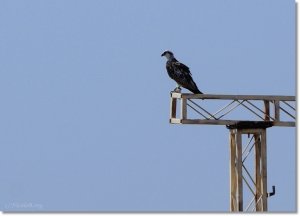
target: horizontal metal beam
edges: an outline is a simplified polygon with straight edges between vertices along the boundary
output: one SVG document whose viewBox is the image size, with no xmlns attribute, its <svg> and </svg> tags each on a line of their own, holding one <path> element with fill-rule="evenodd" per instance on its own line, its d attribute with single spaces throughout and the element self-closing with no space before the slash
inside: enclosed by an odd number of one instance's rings
<svg viewBox="0 0 300 216">
<path fill-rule="evenodd" d="M 172 98 L 177 98 L 196 99 L 214 99 L 233 100 L 259 100 L 274 101 L 272 100 L 281 101 L 295 101 L 295 96 L 288 96 L 268 95 L 229 95 L 209 94 L 198 94 L 180 93 L 172 92 L 171 95 Z"/>
<path fill-rule="evenodd" d="M 199 124 L 216 125 L 232 125 L 237 123 L 241 121 L 237 120 L 215 120 L 197 119 L 183 119 L 171 118 L 170 121 L 170 123 L 175 124 Z M 272 122 L 273 124 L 271 125 L 276 126 L 293 127 L 295 127 L 295 122 Z M 243 122 L 245 122 L 244 120 Z M 251 122 L 250 120 L 249 122 Z M 262 122 L 264 122 L 263 120 Z"/>
</svg>

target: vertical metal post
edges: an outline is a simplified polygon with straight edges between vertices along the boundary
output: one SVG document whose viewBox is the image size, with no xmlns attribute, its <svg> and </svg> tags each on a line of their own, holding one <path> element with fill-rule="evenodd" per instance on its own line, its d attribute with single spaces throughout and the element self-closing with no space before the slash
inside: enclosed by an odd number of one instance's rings
<svg viewBox="0 0 300 216">
<path fill-rule="evenodd" d="M 262 183 L 262 190 L 261 188 L 262 196 L 262 211 L 267 211 L 267 174 L 267 156 L 266 139 L 266 129 L 261 129 L 261 161 L 262 167 L 261 165 Z"/>
<path fill-rule="evenodd" d="M 256 206 L 255 206 L 256 211 L 267 211 L 267 162 L 266 141 L 266 129 L 257 129 L 257 133 L 254 134 L 255 140 L 255 186 L 256 192 L 255 196 Z"/>
<path fill-rule="evenodd" d="M 231 129 L 230 132 L 229 136 L 230 150 L 230 211 L 238 211 L 238 200 L 236 192 L 237 186 L 236 164 L 236 145 L 235 134 L 235 130 Z"/>
<path fill-rule="evenodd" d="M 181 119 L 183 120 L 187 119 L 187 99 L 183 97 L 182 99 L 181 97 Z"/>
<path fill-rule="evenodd" d="M 243 211 L 243 189 L 242 164 L 243 166 L 242 157 L 242 134 L 240 130 L 236 130 L 236 143 L 237 155 L 236 160 L 237 178 L 237 188 L 238 206 L 238 211 Z"/>
<path fill-rule="evenodd" d="M 274 114 L 275 120 L 273 121 L 280 121 L 280 101 L 276 100 L 274 102 Z"/>
<path fill-rule="evenodd" d="M 264 116 L 264 120 L 266 121 L 270 121 L 270 102 L 266 100 L 264 100 L 264 112 L 265 112 Z"/>
<path fill-rule="evenodd" d="M 230 191 L 231 189 L 230 196 L 230 210 L 233 211 L 243 211 L 243 194 L 242 173 L 242 137 L 240 131 L 239 131 L 235 129 L 231 129 L 230 132 Z"/>
<path fill-rule="evenodd" d="M 175 98 L 171 97 L 170 102 L 170 121 L 172 118 L 176 118 L 176 110 L 177 102 L 177 98 Z"/>
<path fill-rule="evenodd" d="M 262 183 L 261 168 L 261 143 L 260 136 L 256 134 L 254 135 L 255 143 L 255 175 L 256 193 L 255 195 L 256 211 L 262 211 L 261 204 L 262 193 L 261 192 Z"/>
</svg>

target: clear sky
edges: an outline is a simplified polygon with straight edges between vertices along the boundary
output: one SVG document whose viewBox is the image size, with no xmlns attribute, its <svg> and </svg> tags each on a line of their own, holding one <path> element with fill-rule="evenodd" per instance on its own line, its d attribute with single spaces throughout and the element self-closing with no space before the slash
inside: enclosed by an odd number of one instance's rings
<svg viewBox="0 0 300 216">
<path fill-rule="evenodd" d="M 0 5 L 0 140 L 1 149 L 0 166 L 0 209 L 7 211 L 90 211 L 229 211 L 229 163 L 228 130 L 222 126 L 169 125 L 169 103 L 170 91 L 175 88 L 175 83 L 168 78 L 165 68 L 165 59 L 160 56 L 164 50 L 171 49 L 178 59 L 190 67 L 194 79 L 201 91 L 212 94 L 254 94 L 295 95 L 295 4 L 293 0 L 189 0 L 185 1 L 161 0 L 1 0 Z M 294 211 L 296 207 L 295 200 L 295 128 L 272 128 L 267 131 L 268 147 L 268 190 L 276 184 L 276 195 L 269 199 L 269 211 Z"/>
</svg>

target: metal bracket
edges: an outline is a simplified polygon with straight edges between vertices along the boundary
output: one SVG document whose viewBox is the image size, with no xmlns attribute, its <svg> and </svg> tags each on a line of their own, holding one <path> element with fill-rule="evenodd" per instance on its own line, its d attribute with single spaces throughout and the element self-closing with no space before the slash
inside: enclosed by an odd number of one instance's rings
<svg viewBox="0 0 300 216">
<path fill-rule="evenodd" d="M 271 197 L 271 196 L 275 195 L 275 186 L 273 184 L 272 188 L 272 192 L 268 193 L 267 192 L 267 197 Z"/>
</svg>

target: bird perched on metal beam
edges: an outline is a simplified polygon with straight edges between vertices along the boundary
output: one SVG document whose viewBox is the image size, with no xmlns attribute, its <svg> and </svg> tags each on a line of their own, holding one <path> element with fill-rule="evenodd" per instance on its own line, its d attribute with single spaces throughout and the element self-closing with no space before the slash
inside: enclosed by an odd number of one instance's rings
<svg viewBox="0 0 300 216">
<path fill-rule="evenodd" d="M 191 71 L 190 73 L 189 67 L 188 67 L 182 63 L 181 63 L 175 58 L 173 53 L 171 51 L 167 50 L 161 54 L 161 56 L 165 56 L 167 58 L 166 67 L 168 74 L 171 79 L 175 80 L 178 86 L 173 91 L 177 91 L 182 89 L 179 87 L 183 87 L 196 94 L 203 94 L 198 88 L 195 82 L 193 81 Z"/>
</svg>

